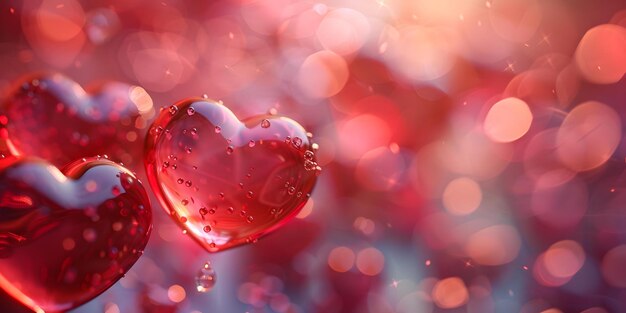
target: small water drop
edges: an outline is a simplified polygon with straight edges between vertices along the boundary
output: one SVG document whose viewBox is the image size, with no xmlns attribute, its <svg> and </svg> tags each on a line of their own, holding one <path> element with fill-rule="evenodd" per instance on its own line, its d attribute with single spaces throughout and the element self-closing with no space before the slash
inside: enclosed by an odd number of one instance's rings
<svg viewBox="0 0 626 313">
<path fill-rule="evenodd" d="M 181 216 L 180 219 L 181 223 L 186 223 L 187 222 L 187 218 L 185 216 Z"/>
<path fill-rule="evenodd" d="M 187 199 L 183 199 L 181 202 L 182 204 L 186 206 L 189 202 Z"/>
<path fill-rule="evenodd" d="M 222 192 L 220 192 L 219 195 L 220 199 L 224 199 L 225 198 L 225 194 Z"/>
<path fill-rule="evenodd" d="M 314 152 L 310 150 L 306 150 L 308 151 L 305 151 L 304 155 L 304 159 L 307 160 L 308 160 L 312 161 L 314 157 Z"/>
<path fill-rule="evenodd" d="M 177 169 L 177 164 L 174 164 L 170 167 L 174 170 Z"/>
<path fill-rule="evenodd" d="M 215 214 L 216 212 L 217 206 L 213 205 L 215 206 L 212 206 L 210 210 L 207 212 L 210 214 Z"/>
<path fill-rule="evenodd" d="M 192 182 L 188 180 L 185 182 L 185 184 L 187 187 L 191 187 L 192 186 Z"/>
<path fill-rule="evenodd" d="M 206 233 L 208 233 L 213 229 L 208 225 L 207 225 L 203 227 L 203 231 Z"/>
<path fill-rule="evenodd" d="M 310 171 L 312 171 L 316 169 L 317 165 L 317 163 L 309 160 L 307 160 L 304 162 L 304 166 L 305 170 Z"/>
<path fill-rule="evenodd" d="M 208 95 L 206 93 L 202 95 L 203 100 L 204 99 L 208 99 Z"/>
<path fill-rule="evenodd" d="M 189 154 L 193 153 L 192 152 L 192 148 L 190 147 L 188 147 L 184 150 Z"/>
<path fill-rule="evenodd" d="M 227 209 L 228 213 L 232 214 L 233 212 L 234 214 L 234 208 L 232 207 L 228 207 Z"/>
<path fill-rule="evenodd" d="M 171 105 L 169 108 L 169 112 L 171 115 L 175 115 L 178 111 L 178 107 L 175 105 Z"/>
<path fill-rule="evenodd" d="M 295 148 L 299 149 L 302 145 L 302 139 L 298 137 L 294 137 L 292 140 L 292 143 Z"/>
<path fill-rule="evenodd" d="M 214 131 L 215 129 L 215 133 L 221 133 L 221 127 L 219 126 L 215 126 Z"/>
<path fill-rule="evenodd" d="M 234 149 L 234 147 L 232 146 L 228 146 L 226 150 L 226 153 L 229 155 L 233 153 Z"/>
<path fill-rule="evenodd" d="M 291 195 L 295 194 L 296 190 L 295 187 L 291 186 L 293 187 L 289 187 L 288 190 L 288 194 Z"/>
<path fill-rule="evenodd" d="M 191 135 L 195 135 L 193 136 L 197 135 L 198 132 L 197 127 L 196 129 L 195 127 L 191 129 Z"/>
<path fill-rule="evenodd" d="M 190 116 L 191 116 L 195 114 L 195 109 L 193 107 L 189 107 L 187 110 L 187 114 Z"/>
<path fill-rule="evenodd" d="M 246 196 L 248 199 L 252 199 L 254 195 L 253 191 L 248 191 L 246 195 Z"/>
<path fill-rule="evenodd" d="M 252 216 L 248 216 L 247 221 L 248 223 L 252 223 L 254 219 Z"/>
<path fill-rule="evenodd" d="M 169 163 L 168 161 L 164 161 L 162 165 L 163 168 L 168 168 L 170 164 Z"/>
<path fill-rule="evenodd" d="M 248 147 L 254 147 L 256 143 L 255 142 L 254 140 L 250 140 L 248 145 L 250 146 Z"/>
<path fill-rule="evenodd" d="M 207 213 L 208 215 L 208 209 L 207 211 L 206 207 L 201 207 L 199 210 L 199 214 L 202 216 L 206 215 Z"/>
<path fill-rule="evenodd" d="M 197 291 L 204 293 L 209 292 L 214 286 L 216 282 L 216 274 L 209 261 L 207 261 L 201 268 L 198 272 L 195 278 L 195 282 Z M 214 248 L 215 243 L 212 243 L 212 244 Z"/>
<path fill-rule="evenodd" d="M 117 186 L 113 186 L 112 189 L 112 194 L 115 196 L 117 196 L 121 194 L 121 191 L 119 187 Z"/>
<path fill-rule="evenodd" d="M 262 119 L 261 126 L 263 128 L 269 128 L 271 125 L 270 121 L 268 119 L 264 119 L 263 121 Z"/>
<path fill-rule="evenodd" d="M 182 178 L 178 178 L 177 181 L 178 184 L 183 184 L 184 180 Z"/>
</svg>

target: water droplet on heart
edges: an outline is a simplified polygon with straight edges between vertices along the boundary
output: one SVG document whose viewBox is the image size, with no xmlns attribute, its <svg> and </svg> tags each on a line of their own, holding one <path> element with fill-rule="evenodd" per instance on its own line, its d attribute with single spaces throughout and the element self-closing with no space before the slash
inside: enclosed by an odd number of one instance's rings
<svg viewBox="0 0 626 313">
<path fill-rule="evenodd" d="M 215 129 L 215 133 L 221 133 L 221 127 L 219 126 L 215 126 L 214 131 Z"/>
<path fill-rule="evenodd" d="M 315 171 L 315 175 L 317 176 L 321 175 L 322 168 L 320 166 L 316 166 Z"/>
<path fill-rule="evenodd" d="M 112 192 L 113 196 L 117 196 L 121 194 L 120 188 L 117 186 L 113 186 L 112 188 Z"/>
<path fill-rule="evenodd" d="M 207 213 L 208 215 L 208 209 L 207 211 L 206 207 L 201 207 L 199 210 L 199 214 L 202 216 L 206 215 Z"/>
<path fill-rule="evenodd" d="M 157 126 L 155 129 L 155 133 L 158 134 L 159 134 L 163 131 L 163 127 L 161 126 Z"/>
<path fill-rule="evenodd" d="M 192 148 L 190 147 L 188 147 L 184 150 L 189 154 L 193 153 L 192 152 Z"/>
<path fill-rule="evenodd" d="M 317 163 L 309 160 L 307 160 L 304 162 L 304 166 L 305 170 L 310 171 L 315 170 L 317 166 Z"/>
<path fill-rule="evenodd" d="M 247 222 L 250 223 L 252 223 L 254 219 L 252 216 L 248 216 L 247 218 Z"/>
<path fill-rule="evenodd" d="M 228 146 L 226 150 L 226 153 L 229 155 L 233 153 L 234 149 L 234 147 L 232 146 Z"/>
<path fill-rule="evenodd" d="M 174 164 L 170 167 L 174 170 L 177 169 L 177 164 Z"/>
<path fill-rule="evenodd" d="M 312 150 L 315 151 L 319 149 L 319 145 L 317 143 L 313 143 L 311 146 Z"/>
<path fill-rule="evenodd" d="M 289 187 L 288 189 L 288 193 L 289 195 L 293 195 L 294 194 L 296 190 L 295 191 L 295 187 L 291 186 L 293 187 Z"/>
<path fill-rule="evenodd" d="M 292 143 L 295 148 L 299 149 L 302 145 L 302 139 L 298 137 L 294 137 L 292 140 Z"/>
<path fill-rule="evenodd" d="M 225 195 L 223 192 L 220 192 L 219 195 L 220 199 L 224 199 Z"/>
<path fill-rule="evenodd" d="M 227 212 L 231 214 L 234 213 L 234 208 L 232 207 L 228 207 L 227 210 Z"/>
<path fill-rule="evenodd" d="M 246 195 L 247 198 L 250 199 L 254 196 L 254 195 L 253 191 L 248 191 Z"/>
<path fill-rule="evenodd" d="M 187 218 L 185 216 L 181 216 L 180 219 L 181 223 L 186 223 L 187 222 Z"/>
<path fill-rule="evenodd" d="M 189 202 L 187 199 L 183 199 L 181 202 L 182 204 L 186 206 Z"/>
<path fill-rule="evenodd" d="M 240 189 L 243 189 L 244 185 L 241 181 L 239 184 Z"/>
<path fill-rule="evenodd" d="M 177 181 L 178 184 L 181 184 L 185 181 L 181 178 L 178 178 Z"/>
<path fill-rule="evenodd" d="M 268 119 L 264 119 L 263 121 L 262 119 L 261 126 L 263 128 L 269 128 L 271 125 L 270 121 Z"/>
<path fill-rule="evenodd" d="M 290 136 L 286 136 L 285 141 L 285 143 L 287 143 L 291 142 L 291 137 Z"/>
<path fill-rule="evenodd" d="M 248 147 L 254 147 L 255 145 L 255 141 L 254 140 L 250 140 L 248 145 L 250 146 Z"/>
<path fill-rule="evenodd" d="M 187 114 L 190 116 L 191 116 L 195 114 L 195 109 L 193 107 L 189 107 L 187 110 Z"/>
<path fill-rule="evenodd" d="M 277 109 L 275 108 L 271 108 L 268 110 L 268 114 L 271 115 L 276 115 L 277 113 Z"/>
<path fill-rule="evenodd" d="M 203 231 L 206 233 L 208 233 L 212 230 L 210 226 L 208 225 L 207 225 L 203 227 Z"/>
<path fill-rule="evenodd" d="M 313 138 L 313 134 L 311 132 L 307 132 L 306 134 L 307 138 L 312 139 Z"/>
<path fill-rule="evenodd" d="M 195 278 L 195 282 L 197 291 L 202 293 L 209 292 L 214 286 L 216 282 L 216 274 L 209 261 L 207 261 L 202 267 L 197 274 Z M 214 248 L 215 244 L 211 242 L 212 248 Z"/>
<path fill-rule="evenodd" d="M 202 97 L 204 99 L 208 99 L 208 95 L 207 94 L 203 94 Z"/>
<path fill-rule="evenodd" d="M 168 168 L 170 164 L 169 163 L 168 161 L 164 161 L 162 165 L 163 168 Z"/>
<path fill-rule="evenodd" d="M 308 151 L 305 151 L 304 155 L 304 159 L 307 160 L 313 160 L 314 156 L 314 152 L 310 150 L 306 150 Z"/>
<path fill-rule="evenodd" d="M 185 184 L 187 187 L 191 187 L 192 186 L 192 182 L 188 180 L 185 182 Z"/>
<path fill-rule="evenodd" d="M 198 132 L 197 127 L 196 129 L 195 127 L 191 129 L 191 135 L 195 135 L 193 136 L 197 135 Z"/>
<path fill-rule="evenodd" d="M 240 213 L 241 216 L 244 217 L 247 215 L 247 211 L 246 210 L 242 210 Z"/>
<path fill-rule="evenodd" d="M 178 107 L 175 105 L 171 105 L 169 108 L 169 112 L 171 115 L 175 115 L 178 111 Z"/>
<path fill-rule="evenodd" d="M 217 206 L 213 205 L 215 206 L 212 206 L 210 210 L 207 212 L 210 214 L 215 214 L 216 212 Z"/>
</svg>

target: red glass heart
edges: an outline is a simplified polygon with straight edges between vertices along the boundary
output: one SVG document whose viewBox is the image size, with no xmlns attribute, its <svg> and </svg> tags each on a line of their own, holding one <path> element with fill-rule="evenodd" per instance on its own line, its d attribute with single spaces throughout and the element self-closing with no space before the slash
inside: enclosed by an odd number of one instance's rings
<svg viewBox="0 0 626 313">
<path fill-rule="evenodd" d="M 0 110 L 8 119 L 7 128 L 16 147 L 26 155 L 39 156 L 58 166 L 62 166 L 71 161 L 87 156 L 108 155 L 111 159 L 128 165 L 141 160 L 141 142 L 150 119 L 154 114 L 152 100 L 143 88 L 114 82 L 96 86 L 88 93 L 78 84 L 59 73 L 49 75 L 37 75 L 24 80 L 12 90 Z"/>
<path fill-rule="evenodd" d="M 59 312 L 74 308 L 90 300 L 106 290 L 124 275 L 141 255 L 150 235 L 152 224 L 152 215 L 147 194 L 139 181 L 129 170 L 109 160 L 97 158 L 84 159 L 67 165 L 62 171 L 39 159 L 8 156 L 0 161 L 0 287 L 13 297 L 36 312 Z"/>
<path fill-rule="evenodd" d="M 304 128 L 290 118 L 267 115 L 260 115 L 241 121 L 226 107 L 214 101 L 202 99 L 186 99 L 161 111 L 147 136 L 145 164 L 151 187 L 164 207 L 181 227 L 208 251 L 214 252 L 253 241 L 279 227 L 295 215 L 307 202 L 321 168 L 316 164 L 310 141 Z"/>
</svg>

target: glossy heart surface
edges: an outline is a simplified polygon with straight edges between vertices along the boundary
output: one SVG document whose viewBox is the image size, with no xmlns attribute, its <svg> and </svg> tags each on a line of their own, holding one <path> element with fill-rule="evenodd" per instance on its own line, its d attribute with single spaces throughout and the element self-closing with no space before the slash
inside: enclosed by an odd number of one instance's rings
<svg viewBox="0 0 626 313">
<path fill-rule="evenodd" d="M 215 101 L 198 98 L 183 100 L 160 112 L 147 137 L 145 163 L 150 184 L 163 206 L 183 229 L 206 249 L 213 252 L 254 241 L 282 225 L 298 213 L 307 202 L 321 169 L 317 164 L 311 142 L 304 128 L 289 118 L 270 115 L 260 115 L 241 121 L 225 106 Z"/>
<path fill-rule="evenodd" d="M 13 297 L 36 312 L 59 312 L 72 309 L 92 299 L 107 289 L 123 276 L 138 259 L 147 243 L 152 227 L 152 213 L 147 195 L 139 180 L 127 169 L 109 160 L 97 158 L 84 159 L 67 165 L 62 171 L 42 160 L 8 156 L 0 161 L 0 287 Z"/>
<path fill-rule="evenodd" d="M 37 156 L 47 160 L 57 166 L 62 166 L 74 160 L 95 155 L 108 155 L 112 160 L 129 165 L 135 163 L 140 164 L 142 152 L 142 139 L 150 119 L 154 114 L 152 100 L 143 88 L 116 82 L 112 82 L 96 86 L 87 92 L 75 82 L 60 74 L 40 74 L 25 79 L 16 84 L 0 109 L 0 113 L 8 122 L 6 126 L 16 147 L 26 155 Z"/>
</svg>

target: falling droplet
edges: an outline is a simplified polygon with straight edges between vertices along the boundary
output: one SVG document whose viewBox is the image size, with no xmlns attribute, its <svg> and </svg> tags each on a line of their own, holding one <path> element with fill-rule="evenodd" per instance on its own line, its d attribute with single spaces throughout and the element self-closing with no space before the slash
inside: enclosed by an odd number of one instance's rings
<svg viewBox="0 0 626 313">
<path fill-rule="evenodd" d="M 215 133 L 221 133 L 221 127 L 219 126 L 215 126 Z"/>
<path fill-rule="evenodd" d="M 263 121 L 262 119 L 261 126 L 263 128 L 269 128 L 271 125 L 270 121 L 268 119 L 264 119 Z"/>
<path fill-rule="evenodd" d="M 171 115 L 175 115 L 178 111 L 178 107 L 176 105 L 172 105 L 169 107 L 169 111 Z"/>
<path fill-rule="evenodd" d="M 210 291 L 214 287 L 216 280 L 216 274 L 209 261 L 207 261 L 198 272 L 195 278 L 196 288 L 198 292 L 206 293 Z"/>
<path fill-rule="evenodd" d="M 191 116 L 195 114 L 195 109 L 193 107 L 189 107 L 187 110 L 187 114 L 190 116 Z"/>
<path fill-rule="evenodd" d="M 234 149 L 234 147 L 232 146 L 228 146 L 226 150 L 226 153 L 229 155 L 233 153 Z"/>
</svg>

